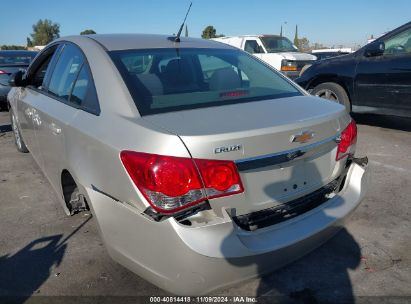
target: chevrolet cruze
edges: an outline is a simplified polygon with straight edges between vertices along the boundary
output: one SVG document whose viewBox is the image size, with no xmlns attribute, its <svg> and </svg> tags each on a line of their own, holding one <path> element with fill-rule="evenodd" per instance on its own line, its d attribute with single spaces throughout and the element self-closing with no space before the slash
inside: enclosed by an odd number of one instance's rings
<svg viewBox="0 0 411 304">
<path fill-rule="evenodd" d="M 143 278 L 172 293 L 184 295 L 198 295 L 249 278 L 262 275 L 298 258 L 317 247 L 336 233 L 363 198 L 367 187 L 367 158 L 354 158 L 357 133 L 356 125 L 341 105 L 311 96 L 272 68 L 245 52 L 214 41 L 186 38 L 176 43 L 175 37 L 130 34 L 78 36 L 61 38 L 48 45 L 34 60 L 25 74 L 18 72 L 10 78 L 13 88 L 9 94 L 10 110 L 17 149 L 22 152 L 30 152 L 50 182 L 67 214 L 74 214 L 89 208 L 94 213 L 108 252 L 114 259 Z"/>
</svg>

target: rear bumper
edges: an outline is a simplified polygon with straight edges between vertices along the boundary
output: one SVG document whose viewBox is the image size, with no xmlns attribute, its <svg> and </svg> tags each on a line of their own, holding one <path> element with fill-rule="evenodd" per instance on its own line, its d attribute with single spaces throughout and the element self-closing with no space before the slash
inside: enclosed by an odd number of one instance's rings
<svg viewBox="0 0 411 304">
<path fill-rule="evenodd" d="M 215 289 L 270 272 L 304 255 L 329 239 L 342 227 L 345 218 L 353 212 L 363 198 L 367 189 L 368 179 L 367 167 L 352 163 L 343 190 L 320 206 L 288 221 L 252 232 L 241 230 L 232 222 L 228 215 L 220 221 L 202 226 L 192 227 L 182 225 L 171 218 L 161 222 L 156 222 L 144 217 L 128 204 L 119 202 L 91 189 L 87 189 L 106 246 L 112 258 L 142 277 L 163 289 L 178 295 L 199 295 L 208 293 Z"/>
</svg>

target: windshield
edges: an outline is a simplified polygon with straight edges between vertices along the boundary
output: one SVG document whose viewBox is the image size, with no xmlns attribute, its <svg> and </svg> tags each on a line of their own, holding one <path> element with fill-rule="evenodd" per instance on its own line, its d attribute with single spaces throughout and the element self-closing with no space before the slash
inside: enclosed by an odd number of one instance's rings
<svg viewBox="0 0 411 304">
<path fill-rule="evenodd" d="M 0 65 L 29 65 L 31 61 L 35 56 L 35 54 L 0 54 Z"/>
<path fill-rule="evenodd" d="M 260 38 L 264 45 L 268 53 L 285 52 L 298 52 L 298 50 L 292 43 L 289 39 L 285 37 L 267 36 L 262 36 L 264 37 L 260 37 Z"/>
<path fill-rule="evenodd" d="M 145 115 L 182 110 L 214 106 L 279 98 L 303 94 L 275 71 L 242 51 L 227 49 L 177 49 L 169 48 L 165 49 L 133 50 L 113 51 L 109 53 L 123 78 L 138 108 L 141 115 Z"/>
</svg>

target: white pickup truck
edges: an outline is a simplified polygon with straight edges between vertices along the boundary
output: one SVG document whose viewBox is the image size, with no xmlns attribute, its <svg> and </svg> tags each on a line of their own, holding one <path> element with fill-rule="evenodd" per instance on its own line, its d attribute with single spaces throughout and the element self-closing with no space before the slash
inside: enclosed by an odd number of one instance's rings
<svg viewBox="0 0 411 304">
<path fill-rule="evenodd" d="M 214 38 L 213 40 L 234 46 L 250 53 L 259 58 L 283 73 L 290 78 L 294 79 L 298 77 L 302 68 L 308 64 L 312 64 L 316 59 L 315 55 L 299 52 L 298 48 L 286 37 L 274 35 L 247 35 L 245 36 L 235 36 L 218 38 Z"/>
</svg>

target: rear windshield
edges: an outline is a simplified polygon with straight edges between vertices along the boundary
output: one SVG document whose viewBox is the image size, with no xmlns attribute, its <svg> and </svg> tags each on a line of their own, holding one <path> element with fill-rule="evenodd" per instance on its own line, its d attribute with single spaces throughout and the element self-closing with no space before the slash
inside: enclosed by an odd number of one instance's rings
<svg viewBox="0 0 411 304">
<path fill-rule="evenodd" d="M 302 95 L 300 91 L 275 71 L 246 53 L 238 50 L 216 49 L 169 49 L 130 50 L 114 51 L 108 52 L 122 76 L 138 108 L 141 115 L 146 115 L 183 110 L 279 98 Z"/>
<path fill-rule="evenodd" d="M 0 54 L 0 65 L 29 65 L 31 61 L 35 56 L 35 54 L 31 55 L 30 54 L 24 55 L 19 55 L 5 54 L 7 55 Z"/>
</svg>

